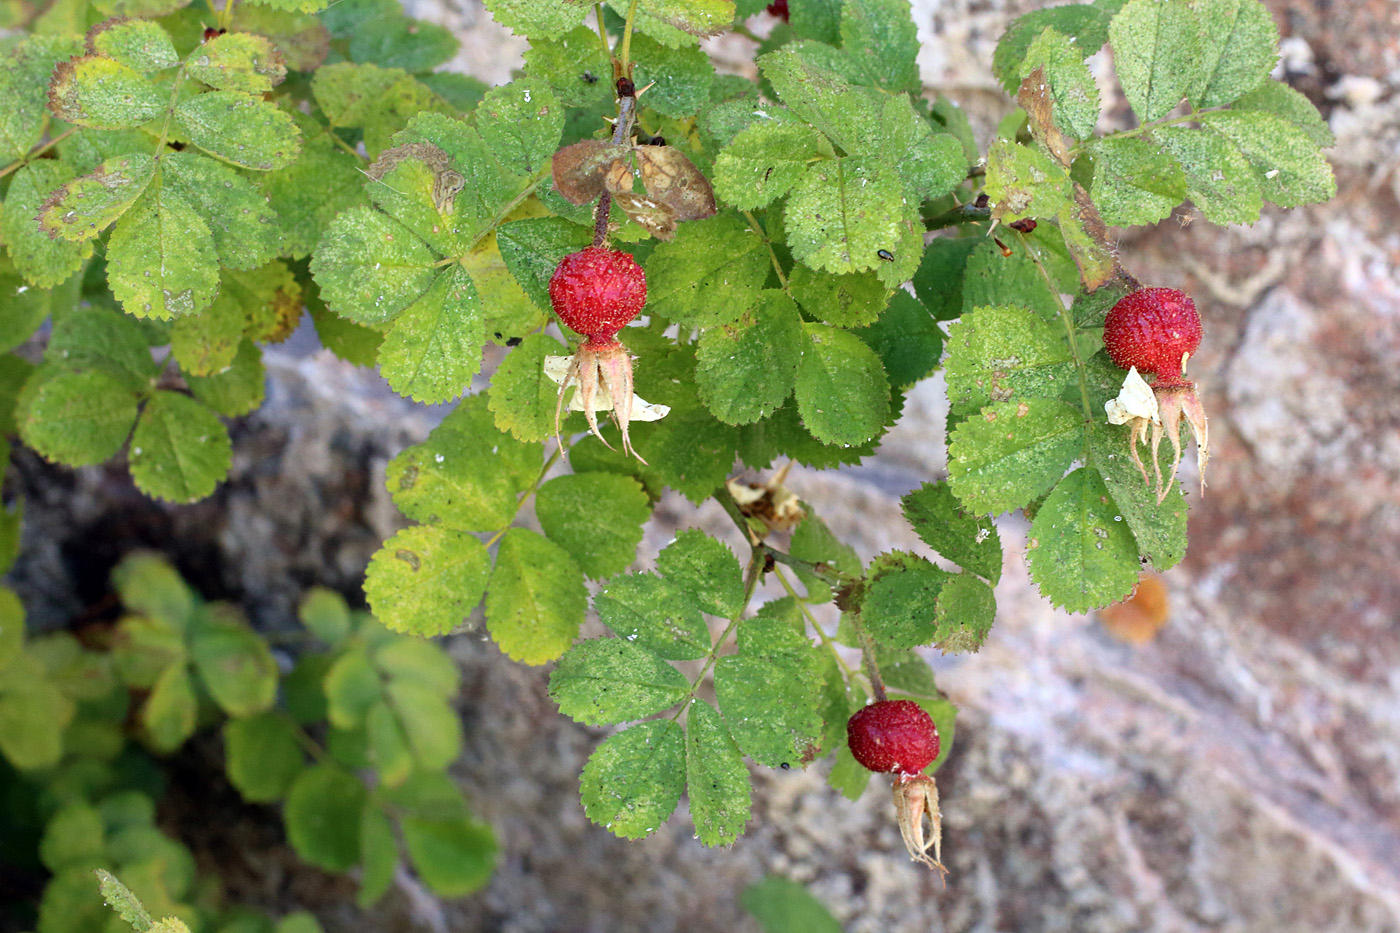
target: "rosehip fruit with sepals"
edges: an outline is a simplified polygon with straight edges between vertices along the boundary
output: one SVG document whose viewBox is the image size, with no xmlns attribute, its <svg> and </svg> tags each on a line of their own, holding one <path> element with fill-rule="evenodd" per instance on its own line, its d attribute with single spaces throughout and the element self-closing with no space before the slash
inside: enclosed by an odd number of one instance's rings
<svg viewBox="0 0 1400 933">
<path fill-rule="evenodd" d="M 558 265 L 548 285 L 552 307 L 564 325 L 597 344 L 608 344 L 628 324 L 637 317 L 645 303 L 647 291 L 645 273 L 630 254 L 600 246 L 589 246 L 583 250 L 565 256 Z"/>
<path fill-rule="evenodd" d="M 876 772 L 896 772 L 910 775 L 919 773 L 939 756 L 940 741 L 935 724 L 927 712 L 915 702 L 908 700 L 882 700 L 863 708 L 850 717 L 847 727 L 848 743 L 854 758 L 868 770 Z"/>
<path fill-rule="evenodd" d="M 1177 289 L 1156 287 L 1138 290 L 1119 300 L 1107 314 L 1104 329 L 1105 348 L 1115 364 L 1126 370 L 1136 367 L 1140 372 L 1156 375 L 1156 388 L 1188 384 L 1183 373 L 1186 359 L 1198 349 L 1202 338 L 1201 319 L 1191 298 Z"/>
</svg>

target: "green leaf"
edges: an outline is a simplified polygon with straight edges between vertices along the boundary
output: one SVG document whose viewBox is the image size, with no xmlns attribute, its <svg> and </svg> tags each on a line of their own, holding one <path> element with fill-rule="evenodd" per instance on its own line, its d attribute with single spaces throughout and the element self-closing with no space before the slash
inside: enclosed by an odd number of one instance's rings
<svg viewBox="0 0 1400 933">
<path fill-rule="evenodd" d="M 810 127 L 796 122 L 757 122 L 739 132 L 720 152 L 715 162 L 713 181 L 715 192 L 721 199 L 742 210 L 761 208 L 785 194 L 801 179 L 809 162 L 820 154 L 820 136 Z"/>
<path fill-rule="evenodd" d="M 192 53 L 185 64 L 186 75 L 220 90 L 240 91 L 252 94 L 265 94 L 286 77 L 286 67 L 273 44 L 265 37 L 242 32 L 230 32 L 212 37 Z"/>
<path fill-rule="evenodd" d="M 911 553 L 897 551 L 882 555 L 872 562 L 860 610 L 861 620 L 870 636 L 882 647 L 900 650 L 931 643 L 937 636 L 936 619 L 938 597 L 950 574 L 923 558 Z"/>
<path fill-rule="evenodd" d="M 484 337 L 482 321 L 484 310 L 475 285 L 466 271 L 459 265 L 444 271 L 420 298 L 402 312 L 386 336 L 379 350 L 379 364 L 381 373 L 395 392 L 419 402 L 433 404 L 453 400 L 469 387 L 471 379 L 480 368 Z"/>
<path fill-rule="evenodd" d="M 970 515 L 963 511 L 947 483 L 927 483 L 903 497 L 901 503 L 904 515 L 920 538 L 942 556 L 979 575 L 994 584 L 999 580 L 1004 558 L 996 525 L 987 518 Z"/>
<path fill-rule="evenodd" d="M 266 385 L 266 371 L 261 362 L 261 347 L 249 340 L 244 340 L 238 347 L 238 352 L 228 370 L 209 376 L 188 376 L 187 381 L 196 399 L 220 414 L 234 418 L 250 413 L 262 404 Z"/>
<path fill-rule="evenodd" d="M 370 561 L 365 584 L 366 597 L 375 616 L 390 629 L 425 636 L 446 634 L 461 624 L 482 598 L 490 571 L 490 557 L 481 542 L 469 534 L 436 526 L 416 526 L 402 530 L 386 542 Z"/>
<path fill-rule="evenodd" d="M 809 643 L 802 639 L 803 647 L 759 646 L 719 659 L 714 669 L 716 699 L 735 742 L 741 750 L 759 764 L 774 768 L 786 764 L 805 764 L 817 755 L 816 743 L 822 732 L 817 655 Z M 746 621 L 741 629 L 765 627 L 792 633 L 791 627 L 781 620 L 756 618 Z"/>
<path fill-rule="evenodd" d="M 312 252 L 336 216 L 364 202 L 363 185 L 364 177 L 359 170 L 359 163 L 355 156 L 335 147 L 328 134 L 308 139 L 299 158 L 290 166 L 264 175 L 262 180 L 271 209 L 276 212 L 283 238 L 282 249 L 289 257 L 302 258 Z"/>
<path fill-rule="evenodd" d="M 486 596 L 485 607 L 487 626 L 492 638 L 507 656 L 522 663 L 537 665 L 557 658 L 566 651 L 577 635 L 587 610 L 587 593 L 582 572 L 565 550 L 544 537 L 522 528 L 510 528 L 501 540 Z"/>
<path fill-rule="evenodd" d="M 138 613 L 163 622 L 176 629 L 183 629 L 188 623 L 196 603 L 196 597 L 190 588 L 165 558 L 156 554 L 138 551 L 125 557 L 112 571 L 112 583 L 125 607 L 131 612 Z"/>
<path fill-rule="evenodd" d="M 35 372 L 26 388 L 27 402 L 19 416 L 20 435 L 25 442 L 46 458 L 72 466 L 99 464 L 117 452 L 125 442 L 137 417 L 137 398 L 118 378 L 101 371 L 64 372 L 45 367 Z"/>
<path fill-rule="evenodd" d="M 324 933 L 323 928 L 312 913 L 305 911 L 298 911 L 291 914 L 284 915 L 277 923 L 274 933 Z"/>
<path fill-rule="evenodd" d="M 24 610 L 17 595 L 7 588 L 0 588 L 0 671 L 2 671 L 20 655 L 24 641 L 25 623 Z"/>
<path fill-rule="evenodd" d="M 140 717 L 141 724 L 153 749 L 162 754 L 167 754 L 176 750 L 193 734 L 196 724 L 197 702 L 186 664 L 181 660 L 168 666 L 156 680 L 141 710 Z"/>
<path fill-rule="evenodd" d="M 562 356 L 569 352 L 561 343 L 546 334 L 531 334 L 506 356 L 493 375 L 489 403 L 497 427 L 521 441 L 534 442 L 554 435 L 559 387 L 544 375 L 544 358 L 551 355 Z"/>
<path fill-rule="evenodd" d="M 364 129 L 366 148 L 372 158 L 389 145 L 392 136 L 424 110 L 436 110 L 444 106 L 428 88 L 399 68 L 379 68 L 375 65 L 341 62 L 318 68 L 312 80 L 312 91 L 331 127 L 358 127 Z"/>
<path fill-rule="evenodd" d="M 378 349 L 383 335 L 377 330 L 340 318 L 318 303 L 308 308 L 319 340 L 322 346 L 344 361 L 356 366 L 369 367 L 375 364 Z"/>
<path fill-rule="evenodd" d="M 650 835 L 671 815 L 678 803 L 685 784 L 684 738 L 682 728 L 672 720 L 653 720 L 637 724 L 608 738 L 591 755 L 582 772 L 581 797 L 587 818 L 622 838 L 637 839 Z"/>
<path fill-rule="evenodd" d="M 578 473 L 550 479 L 537 490 L 535 506 L 540 526 L 548 538 L 568 551 L 588 577 L 600 579 L 625 570 L 636 557 L 643 534 L 643 525 L 651 515 L 651 502 L 639 482 L 633 478 L 607 473 Z"/>
<path fill-rule="evenodd" d="M 612 581 L 594 598 L 594 607 L 600 620 L 619 637 L 667 660 L 695 660 L 706 656 L 711 651 L 711 636 L 691 594 L 652 574 L 632 574 Z"/>
<path fill-rule="evenodd" d="M 772 267 L 767 244 L 735 214 L 726 212 L 712 218 L 681 224 L 673 241 L 659 244 L 646 263 L 649 313 L 667 318 L 688 327 L 710 327 L 732 321 L 733 309 L 752 307 Z"/>
<path fill-rule="evenodd" d="M 988 238 L 981 238 L 969 254 L 964 272 L 962 292 L 963 303 L 962 314 L 981 306 L 1026 307 L 1053 324 L 1060 324 L 1064 306 L 1058 294 L 1052 291 L 1026 249 L 1015 241 L 1007 244 L 1012 254 L 1006 257 L 999 246 Z"/>
<path fill-rule="evenodd" d="M 334 727 L 344 730 L 354 730 L 361 726 L 372 708 L 382 700 L 383 696 L 379 674 L 362 648 L 353 648 L 336 658 L 325 675 L 323 683 L 327 707 L 327 718 Z"/>
<path fill-rule="evenodd" d="M 995 619 L 996 601 L 991 587 L 985 582 L 969 573 L 953 574 L 945 581 L 938 594 L 936 602 L 935 641 L 944 654 L 975 652 L 982 646 Z"/>
<path fill-rule="evenodd" d="M 25 678 L 16 677 L 16 665 L 8 669 L 4 691 L 0 693 L 0 754 L 17 769 L 23 771 L 53 768 L 63 756 L 63 730 L 74 716 L 74 703 L 52 683 L 39 677 Z"/>
<path fill-rule="evenodd" d="M 1096 83 L 1084 59 L 1085 50 L 1067 36 L 1047 27 L 1028 47 L 1022 68 L 1027 72 L 1042 67 L 1050 92 L 1054 122 L 1064 133 L 1077 140 L 1091 139 L 1099 116 L 1099 96 Z"/>
<path fill-rule="evenodd" d="M 920 49 L 908 0 L 846 0 L 842 5 L 840 28 L 841 46 L 850 59 L 859 83 L 879 87 L 896 93 L 904 91 L 917 94 L 923 89 L 915 59 Z"/>
<path fill-rule="evenodd" d="M 751 806 L 750 779 L 740 753 L 718 712 L 707 701 L 695 700 L 687 707 L 686 740 L 687 788 L 690 814 L 699 840 L 705 846 L 730 845 L 741 835 L 750 816 Z"/>
<path fill-rule="evenodd" d="M 1311 101 L 1298 91 L 1279 81 L 1267 80 L 1256 89 L 1234 101 L 1230 108 L 1234 111 L 1254 111 L 1274 113 L 1300 129 L 1314 143 L 1325 150 L 1335 145 L 1335 137 Z"/>
<path fill-rule="evenodd" d="M 993 215 L 996 219 L 1012 220 L 1027 217 L 1052 218 L 1072 200 L 1069 178 L 1061 167 L 1042 151 L 1007 140 L 998 140 L 988 152 L 986 191 L 994 206 Z"/>
<path fill-rule="evenodd" d="M 362 858 L 362 875 L 356 905 L 362 909 L 367 909 L 375 904 L 392 886 L 399 860 L 398 845 L 392 824 L 378 804 L 370 800 L 362 812 L 360 823 L 360 846 Z"/>
<path fill-rule="evenodd" d="M 846 76 L 835 70 L 854 67 L 849 59 L 817 44 L 803 43 L 790 45 L 761 57 L 760 68 L 781 99 L 798 116 L 815 127 L 848 154 L 863 152 L 880 138 L 880 119 L 885 98 L 875 89 L 853 87 Z"/>
<path fill-rule="evenodd" d="M 4 212 L 0 216 L 0 240 L 7 246 L 16 270 L 26 283 L 46 289 L 60 284 L 79 270 L 92 252 L 91 245 L 51 237 L 40 228 L 37 218 L 46 198 L 57 189 L 73 180 L 75 173 L 68 165 L 52 159 L 38 159 L 22 167 L 14 174 L 4 201 Z M 19 295 L 17 288 L 6 288 L 5 295 Z M 30 327 L 24 337 L 34 330 Z"/>
<path fill-rule="evenodd" d="M 688 46 L 677 49 L 668 49 L 646 36 L 634 36 L 631 48 L 636 66 L 632 77 L 638 87 L 649 87 L 641 103 L 667 117 L 682 119 L 695 114 L 710 99 L 710 88 L 716 72 L 709 56 L 698 47 Z"/>
<path fill-rule="evenodd" d="M 591 10 L 587 4 L 567 2 L 561 3 L 556 0 L 486 0 L 485 5 L 497 22 L 519 35 L 533 38 L 557 39 L 581 24 Z"/>
<path fill-rule="evenodd" d="M 1200 43 L 1202 83 L 1190 96 L 1196 108 L 1210 108 L 1229 104 L 1266 81 L 1277 60 L 1278 30 L 1267 8 L 1256 0 L 1193 0 L 1192 6 L 1207 40 Z"/>
<path fill-rule="evenodd" d="M 243 717 L 265 712 L 275 702 L 278 683 L 278 669 L 266 640 L 257 634 L 231 607 L 217 605 L 209 608 L 209 616 L 193 629 L 190 645 L 191 656 L 205 688 L 217 704 L 230 716 Z"/>
<path fill-rule="evenodd" d="M 402 636 L 388 642 L 375 651 L 374 661 L 376 668 L 389 679 L 411 682 L 428 690 L 444 699 L 452 699 L 460 688 L 461 674 L 454 660 L 435 643 Z"/>
<path fill-rule="evenodd" d="M 463 406 L 442 422 L 423 443 L 405 449 L 388 466 L 386 483 L 395 503 L 404 514 L 416 520 L 462 531 L 492 531 L 509 524 L 515 513 L 517 488 L 508 469 L 508 462 L 484 442 L 485 438 L 471 430 L 478 405 Z"/>
<path fill-rule="evenodd" d="M 195 399 L 170 391 L 158 391 L 148 401 L 133 433 L 129 464 L 134 481 L 146 495 L 178 503 L 189 503 L 208 496 L 227 475 L 231 462 L 231 443 L 227 429 L 217 416 Z"/>
<path fill-rule="evenodd" d="M 1058 481 L 1075 458 L 1084 452 L 1084 414 L 1059 401 L 1030 397 L 1016 402 L 993 404 L 955 426 L 949 437 L 949 485 L 965 508 L 976 514 L 995 514 L 1024 506 Z"/>
<path fill-rule="evenodd" d="M 946 365 L 949 403 L 954 417 L 965 417 L 992 402 L 1006 402 L 1032 396 L 1056 398 L 1076 375 L 1073 353 L 1066 341 L 1063 325 L 1057 328 L 1029 310 L 1011 307 L 975 308 L 950 327 L 948 339 L 949 356 Z"/>
<path fill-rule="evenodd" d="M 148 74 L 173 67 L 179 63 L 179 57 L 168 33 L 155 22 L 141 19 L 127 20 L 115 19 L 99 24 L 87 36 L 91 50 L 100 55 L 113 59 L 138 71 Z"/>
<path fill-rule="evenodd" d="M 99 880 L 99 889 L 105 904 L 113 909 L 123 921 L 142 933 L 153 926 L 152 919 L 135 895 L 111 874 L 101 869 L 96 869 L 95 873 Z"/>
<path fill-rule="evenodd" d="M 964 274 L 973 251 L 980 247 L 995 247 L 983 238 L 969 238 L 960 239 L 938 238 L 929 243 L 911 283 L 920 302 L 926 306 L 935 320 L 948 321 L 958 317 L 975 305 L 964 301 L 963 294 Z"/>
<path fill-rule="evenodd" d="M 641 719 L 675 706 L 690 694 L 690 682 L 672 666 L 652 652 L 623 638 L 599 638 L 585 641 L 573 646 L 562 656 L 550 677 L 549 692 L 564 714 L 581 723 L 592 725 L 612 724 Z"/>
<path fill-rule="evenodd" d="M 227 773 L 230 781 L 246 801 L 264 803 L 282 799 L 304 767 L 303 755 L 294 723 L 285 716 L 273 712 L 254 716 L 230 719 L 223 729 Z"/>
<path fill-rule="evenodd" d="M 735 618 L 745 606 L 745 595 L 741 567 L 728 546 L 697 529 L 682 530 L 656 557 L 657 570 L 667 583 L 689 596 L 695 606 L 703 612 L 723 618 Z"/>
<path fill-rule="evenodd" d="M 887 307 L 874 324 L 852 331 L 879 356 L 891 387 L 897 391 L 910 387 L 932 373 L 937 367 L 944 345 L 944 334 L 926 307 L 903 290 L 896 290 L 891 297 Z"/>
<path fill-rule="evenodd" d="M 155 162 L 145 154 L 131 154 L 105 161 L 90 174 L 75 179 L 56 191 L 43 202 L 38 218 L 41 229 L 51 236 L 75 242 L 89 241 L 124 214 L 147 188 L 155 174 Z"/>
<path fill-rule="evenodd" d="M 452 31 L 439 24 L 406 18 L 398 8 L 391 8 L 392 12 L 371 20 L 351 36 L 349 51 L 351 59 L 358 62 L 372 62 L 381 66 L 401 68 L 411 72 L 429 71 L 450 61 L 458 52 L 461 44 Z"/>
<path fill-rule="evenodd" d="M 1201 115 L 1201 122 L 1233 143 L 1249 163 L 1259 183 L 1263 198 L 1282 207 L 1291 207 L 1326 201 L 1336 195 L 1336 182 L 1331 167 L 1306 131 L 1282 117 L 1272 113 L 1224 111 Z"/>
<path fill-rule="evenodd" d="M 794 258 L 810 267 L 844 275 L 874 268 L 880 281 L 891 288 L 911 278 L 923 253 L 921 227 L 915 222 L 917 205 L 908 204 L 899 175 L 882 165 L 853 159 L 836 159 L 812 164 L 790 194 L 784 217 L 788 241 Z M 883 261 L 881 250 L 895 257 L 893 262 Z"/>
<path fill-rule="evenodd" d="M 880 434 L 889 414 L 889 387 L 881 362 L 872 350 L 851 333 L 824 325 L 811 323 L 802 325 L 811 341 L 802 353 L 795 388 L 796 403 L 806 429 L 819 441 L 829 444 L 858 445 Z"/>
<path fill-rule="evenodd" d="M 758 304 L 732 323 L 710 328 L 703 333 L 697 347 L 696 388 L 707 408 L 720 420 L 729 424 L 747 424 L 768 417 L 790 396 L 796 383 L 799 361 L 805 341 L 800 313 L 790 297 L 779 290 L 761 292 Z M 885 290 L 877 285 L 882 296 Z"/>
<path fill-rule="evenodd" d="M 49 88 L 50 107 L 55 116 L 69 123 L 97 129 L 117 129 L 135 127 L 152 119 L 164 109 L 167 97 L 154 83 L 134 69 L 115 60 L 97 55 L 87 55 L 59 63 L 55 69 Z"/>
<path fill-rule="evenodd" d="M 0 160 L 7 162 L 25 157 L 31 149 L 41 141 L 48 116 L 48 83 L 55 66 L 60 62 L 82 52 L 82 40 L 77 36 L 46 35 L 29 37 L 7 47 L 0 59 L 0 100 L 7 102 L 0 110 Z"/>
<path fill-rule="evenodd" d="M 421 768 L 435 771 L 447 768 L 461 753 L 463 739 L 460 719 L 448 701 L 430 685 L 415 682 L 406 678 L 394 678 L 385 687 L 388 700 L 401 725 L 414 759 Z"/>
<path fill-rule="evenodd" d="M 1105 223 L 1112 226 L 1128 226 L 1138 224 L 1152 224 L 1170 215 L 1173 209 L 1183 201 L 1187 193 L 1187 178 L 1179 162 L 1170 154 L 1142 138 L 1106 139 L 1097 142 L 1093 147 L 1094 165 L 1093 196 Z"/>
<path fill-rule="evenodd" d="M 301 772 L 291 787 L 283 813 L 288 839 L 299 857 L 311 864 L 329 871 L 345 872 L 360 860 L 360 815 L 366 803 L 367 795 L 363 784 L 355 777 L 333 764 L 317 764 Z"/>
<path fill-rule="evenodd" d="M 891 292 L 870 272 L 851 275 L 833 275 L 814 271 L 807 266 L 796 265 L 789 278 L 788 287 L 792 296 L 808 315 L 838 327 L 848 328 L 868 325 L 874 322 L 887 305 Z"/>
<path fill-rule="evenodd" d="M 1179 127 L 1164 127 L 1153 131 L 1153 136 L 1185 169 L 1187 196 L 1210 222 L 1223 225 L 1232 223 L 1251 224 L 1258 220 L 1263 198 L 1260 185 L 1253 168 L 1236 146 L 1226 137 L 1206 129 L 1190 129 Z"/>
<path fill-rule="evenodd" d="M 234 269 L 247 270 L 263 266 L 275 258 L 281 250 L 282 238 L 277 216 L 258 187 L 236 172 L 215 161 L 192 152 L 167 153 L 162 159 L 162 178 L 168 190 L 180 195 L 209 225 L 216 250 L 223 265 Z"/>
<path fill-rule="evenodd" d="M 1063 478 L 1039 509 L 1029 531 L 1028 561 L 1030 574 L 1044 596 L 1060 607 L 1076 613 L 1108 605 L 1128 595 L 1137 584 L 1139 571 L 1138 548 L 1099 472 L 1084 466 Z"/>
<path fill-rule="evenodd" d="M 612 73 L 609 55 L 601 45 L 596 31 L 586 26 L 580 26 L 556 39 L 547 39 L 540 35 L 532 36 L 525 54 L 525 70 L 533 79 L 546 81 L 561 105 L 592 110 L 612 106 L 614 93 L 607 79 Z"/>
<path fill-rule="evenodd" d="M 494 870 L 498 845 L 490 827 L 473 819 L 465 812 L 437 818 L 404 817 L 400 824 L 409 857 L 417 874 L 434 893 L 446 898 L 462 897 L 484 886 L 491 877 Z"/>
<path fill-rule="evenodd" d="M 476 128 L 500 165 L 515 175 L 530 176 L 549 166 L 552 154 L 558 147 L 564 124 L 564 109 L 542 83 L 522 80 L 490 89 L 475 110 Z"/>
<path fill-rule="evenodd" d="M 1108 38 L 1109 16 L 1091 4 L 1069 4 L 1026 13 L 1014 21 L 999 40 L 992 62 L 993 71 L 1007 92 L 1014 95 L 1025 76 L 1034 66 L 1026 62 L 1027 53 L 1034 41 L 1048 28 L 1075 40 L 1074 44 L 1081 56 L 1087 57 L 1097 52 Z"/>
<path fill-rule="evenodd" d="M 503 224 L 497 230 L 497 245 L 507 268 L 533 302 L 542 310 L 550 310 L 551 304 L 548 293 L 548 284 L 560 260 L 566 255 L 586 247 L 591 241 L 591 230 L 559 217 L 546 217 L 521 220 Z"/>
<path fill-rule="evenodd" d="M 1179 489 L 1172 492 L 1162 503 L 1158 503 L 1156 494 L 1133 465 L 1128 451 L 1129 433 L 1128 428 L 1097 421 L 1091 426 L 1089 436 L 1092 464 L 1100 473 L 1108 490 L 1134 537 L 1138 551 L 1160 573 L 1182 561 L 1187 550 L 1187 504 Z M 1171 467 L 1170 443 L 1162 445 L 1158 467 L 1165 474 Z M 1150 452 L 1143 460 L 1150 461 Z"/>
<path fill-rule="evenodd" d="M 825 906 L 797 882 L 771 874 L 763 880 L 747 886 L 740 895 L 740 903 L 749 914 L 755 918 L 765 933 L 842 933 L 842 928 Z"/>
<path fill-rule="evenodd" d="M 214 301 L 219 289 L 219 265 L 213 238 L 208 226 L 184 199 L 170 189 L 152 188 L 117 223 L 107 247 L 108 283 L 124 310 L 135 317 L 163 320 L 204 310 Z"/>
<path fill-rule="evenodd" d="M 379 324 L 391 320 L 428 291 L 439 276 L 434 255 L 417 236 L 392 217 L 368 207 L 356 207 L 336 216 L 312 259 L 311 269 L 327 303 L 337 314 L 362 324 Z"/>
<path fill-rule="evenodd" d="M 296 161 L 301 149 L 301 137 L 291 117 L 271 103 L 242 92 L 230 90 L 206 92 L 178 104 L 174 112 L 175 122 L 187 133 L 191 143 L 216 157 L 242 167 L 264 172 L 284 168 Z"/>
<path fill-rule="evenodd" d="M 1209 64 L 1204 57 L 1200 23 L 1187 0 L 1131 0 L 1114 16 L 1109 28 L 1109 40 L 1113 48 L 1115 67 L 1126 98 L 1141 122 L 1145 123 L 1163 118 L 1203 83 Z"/>
</svg>

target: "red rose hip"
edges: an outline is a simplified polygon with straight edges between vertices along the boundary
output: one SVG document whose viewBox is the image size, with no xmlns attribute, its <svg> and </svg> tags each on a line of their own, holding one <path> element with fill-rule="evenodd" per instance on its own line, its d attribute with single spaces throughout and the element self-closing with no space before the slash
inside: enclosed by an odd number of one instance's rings
<svg viewBox="0 0 1400 933">
<path fill-rule="evenodd" d="M 550 280 L 549 291 L 552 307 L 565 326 L 597 343 L 606 343 L 639 314 L 646 301 L 646 275 L 630 254 L 600 246 L 591 246 L 562 258 Z"/>
<path fill-rule="evenodd" d="M 1202 340 L 1201 319 L 1191 298 L 1176 288 L 1154 287 L 1136 291 L 1119 300 L 1108 313 L 1105 320 L 1104 346 L 1115 364 L 1126 370 L 1136 367 L 1141 373 L 1156 374 L 1156 388 L 1186 384 L 1183 370 L 1185 357 L 1195 353 Z"/>
<path fill-rule="evenodd" d="M 898 772 L 902 774 L 917 774 L 938 758 L 940 743 L 937 730 L 930 716 L 917 703 L 907 700 L 882 700 L 857 711 L 849 720 L 847 725 L 848 743 L 853 755 L 862 766 L 873 772 Z"/>
</svg>

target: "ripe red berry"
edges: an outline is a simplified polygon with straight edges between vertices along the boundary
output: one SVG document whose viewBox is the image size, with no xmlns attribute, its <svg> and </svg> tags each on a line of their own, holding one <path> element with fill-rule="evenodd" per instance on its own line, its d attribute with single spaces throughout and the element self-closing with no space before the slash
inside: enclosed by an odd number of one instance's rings
<svg viewBox="0 0 1400 933">
<path fill-rule="evenodd" d="M 590 246 L 581 251 L 567 255 L 559 263 L 549 283 L 549 293 L 553 308 L 564 325 L 595 342 L 606 343 L 639 314 L 646 300 L 645 273 L 630 254 L 600 246 Z"/>
<path fill-rule="evenodd" d="M 920 772 L 938 757 L 940 745 L 937 730 L 930 716 L 917 703 L 907 700 L 882 700 L 857 711 L 848 721 L 847 729 L 849 749 L 860 764 L 873 772 L 899 772 L 903 774 L 915 774 Z"/>
<path fill-rule="evenodd" d="M 1155 388 L 1189 384 L 1184 377 L 1184 358 L 1197 350 L 1202 338 L 1201 319 L 1191 298 L 1180 290 L 1159 287 L 1142 289 L 1120 299 L 1108 313 L 1105 322 L 1104 341 L 1107 352 L 1115 364 L 1126 370 L 1135 367 L 1141 372 L 1156 374 Z"/>
</svg>

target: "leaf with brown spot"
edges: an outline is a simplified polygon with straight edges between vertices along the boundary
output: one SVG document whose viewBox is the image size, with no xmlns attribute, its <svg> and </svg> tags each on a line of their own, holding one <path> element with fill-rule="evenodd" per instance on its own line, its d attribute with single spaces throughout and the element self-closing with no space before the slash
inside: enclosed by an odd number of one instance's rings
<svg viewBox="0 0 1400 933">
<path fill-rule="evenodd" d="M 1017 90 L 1017 101 L 1026 113 L 1032 134 L 1037 141 L 1043 144 L 1054 158 L 1066 168 L 1070 167 L 1070 144 L 1055 123 L 1053 113 L 1054 101 L 1043 66 L 1036 66 L 1023 81 Z"/>
</svg>

